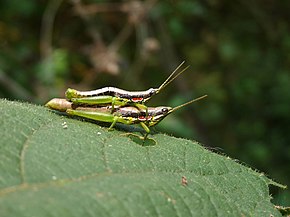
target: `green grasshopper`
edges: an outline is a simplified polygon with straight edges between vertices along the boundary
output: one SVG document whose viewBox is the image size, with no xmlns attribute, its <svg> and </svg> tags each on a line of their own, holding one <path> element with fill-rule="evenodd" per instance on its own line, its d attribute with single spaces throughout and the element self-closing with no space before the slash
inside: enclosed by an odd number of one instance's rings
<svg viewBox="0 0 290 217">
<path fill-rule="evenodd" d="M 170 76 L 157 88 L 150 88 L 144 91 L 130 91 L 124 90 L 114 87 L 106 87 L 91 91 L 79 91 L 74 89 L 68 88 L 65 94 L 68 100 L 75 104 L 96 105 L 108 105 L 108 104 L 112 106 L 112 113 L 115 106 L 121 106 L 132 105 L 137 107 L 142 110 L 148 108 L 143 104 L 146 102 L 163 89 L 176 78 L 188 68 L 189 66 L 185 68 L 174 76 L 178 69 L 183 65 L 184 61 L 170 74 Z"/>
<path fill-rule="evenodd" d="M 134 124 L 140 124 L 142 128 L 146 131 L 146 137 L 145 135 L 144 140 L 150 132 L 149 128 L 157 124 L 167 116 L 173 112 L 183 107 L 201 99 L 206 97 L 206 95 L 200 97 L 173 108 L 168 106 L 150 107 L 141 110 L 135 107 L 131 106 L 119 107 L 114 109 L 113 113 L 110 112 L 111 109 L 110 106 L 104 107 L 87 107 L 75 106 L 70 102 L 69 102 L 64 99 L 53 99 L 46 104 L 46 106 L 52 109 L 60 111 L 64 111 L 70 115 L 82 117 L 89 119 L 98 121 L 111 123 L 109 129 L 112 129 L 116 123 L 120 123 L 129 125 Z"/>
</svg>

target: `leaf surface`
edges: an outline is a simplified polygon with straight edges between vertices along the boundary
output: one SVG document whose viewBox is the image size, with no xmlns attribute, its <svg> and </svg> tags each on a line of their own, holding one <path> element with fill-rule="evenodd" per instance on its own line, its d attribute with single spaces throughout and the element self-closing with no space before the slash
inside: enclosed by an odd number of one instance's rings
<svg viewBox="0 0 290 217">
<path fill-rule="evenodd" d="M 228 157 L 219 155 L 204 148 L 196 142 L 160 134 L 149 135 L 158 143 L 154 146 L 142 146 L 136 143 L 127 136 L 123 136 L 124 132 L 116 130 L 111 131 L 96 124 L 73 119 L 55 114 L 43 107 L 23 103 L 0 100 L 0 137 L 0 216 L 153 216 L 281 216 L 270 200 L 268 184 L 278 185 L 263 175 L 234 161 Z"/>
</svg>

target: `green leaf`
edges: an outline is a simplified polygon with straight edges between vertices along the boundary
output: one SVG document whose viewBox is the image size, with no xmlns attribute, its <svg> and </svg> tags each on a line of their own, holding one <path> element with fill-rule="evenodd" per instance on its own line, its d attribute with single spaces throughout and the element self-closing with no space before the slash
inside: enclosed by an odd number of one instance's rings
<svg viewBox="0 0 290 217">
<path fill-rule="evenodd" d="M 73 119 L 55 114 L 43 107 L 23 103 L 0 100 L 0 110 L 1 114 L 0 125 L 0 216 L 130 216 L 282 216 L 270 201 L 268 184 L 278 185 L 264 175 L 238 163 L 228 157 L 219 155 L 204 148 L 196 142 L 160 134 L 150 135 L 156 142 L 156 146 L 141 146 L 117 130 L 110 131 L 105 127 L 101 127 L 96 124 Z"/>
</svg>

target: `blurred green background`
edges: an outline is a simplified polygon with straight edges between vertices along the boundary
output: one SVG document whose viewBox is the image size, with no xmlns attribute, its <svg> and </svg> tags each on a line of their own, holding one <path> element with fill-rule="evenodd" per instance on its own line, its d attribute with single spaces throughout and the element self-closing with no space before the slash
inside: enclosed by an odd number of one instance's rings
<svg viewBox="0 0 290 217">
<path fill-rule="evenodd" d="M 66 88 L 71 87 L 82 90 L 91 90 L 106 86 L 115 86 L 129 90 L 144 90 L 150 87 L 158 87 L 183 59 L 191 67 L 150 101 L 149 105 L 163 105 L 174 106 L 207 93 L 209 97 L 173 114 L 160 123 L 156 130 L 181 137 L 197 140 L 210 149 L 225 154 L 265 173 L 276 181 L 290 186 L 290 8 L 290 1 L 260 0 L 249 1 L 203 0 L 157 1 L 152 0 L 142 1 L 47 0 L 0 0 L 0 97 L 42 104 L 54 97 L 63 97 Z M 281 205 L 290 205 L 290 191 L 273 188 L 271 192 L 274 198 L 274 203 Z"/>
</svg>

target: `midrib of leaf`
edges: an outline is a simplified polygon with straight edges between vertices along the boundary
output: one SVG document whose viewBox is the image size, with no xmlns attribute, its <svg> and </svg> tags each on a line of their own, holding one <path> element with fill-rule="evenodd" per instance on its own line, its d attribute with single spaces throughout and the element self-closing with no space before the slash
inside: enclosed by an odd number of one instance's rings
<svg viewBox="0 0 290 217">
<path fill-rule="evenodd" d="M 20 172 L 21 182 L 22 184 L 20 185 L 24 185 L 26 184 L 25 175 L 25 153 L 28 148 L 29 148 L 29 144 L 32 137 L 33 139 L 33 135 L 44 125 L 40 125 L 38 129 L 33 129 L 31 134 L 28 136 L 27 137 L 24 143 L 20 153 Z"/>
</svg>

